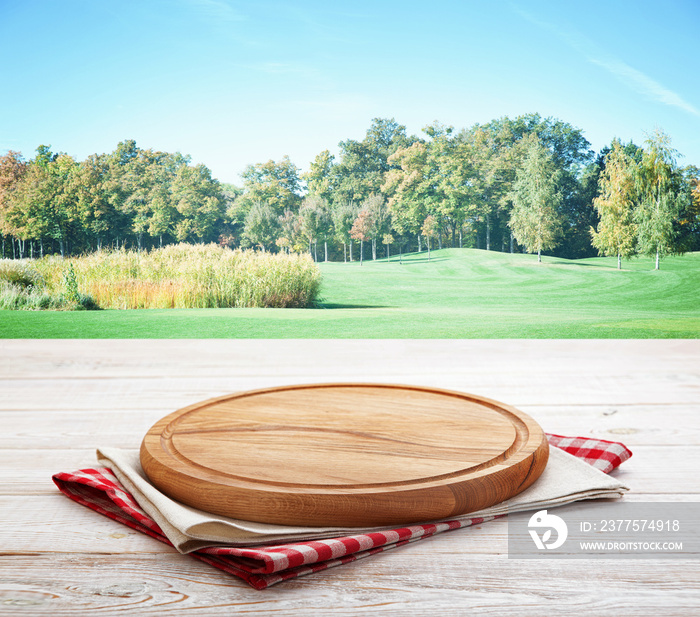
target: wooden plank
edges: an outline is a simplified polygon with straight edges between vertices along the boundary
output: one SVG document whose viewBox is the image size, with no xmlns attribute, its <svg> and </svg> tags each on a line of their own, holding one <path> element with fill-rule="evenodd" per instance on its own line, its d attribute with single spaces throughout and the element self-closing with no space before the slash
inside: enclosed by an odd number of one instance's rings
<svg viewBox="0 0 700 617">
<path fill-rule="evenodd" d="M 369 559 L 280 584 L 265 591 L 255 591 L 238 580 L 205 565 L 178 555 L 138 555 L 129 559 L 107 555 L 42 555 L 22 557 L 0 557 L 4 580 L 0 586 L 0 615 L 16 616 L 22 608 L 34 615 L 117 615 L 129 610 L 148 615 L 180 614 L 190 609 L 198 615 L 222 614 L 226 609 L 260 614 L 297 615 L 315 611 L 325 615 L 372 614 L 389 615 L 430 615 L 501 614 L 517 609 L 518 616 L 569 615 L 585 610 L 597 614 L 622 614 L 628 616 L 689 615 L 700 605 L 700 567 L 696 562 L 637 560 L 631 573 L 630 563 L 622 560 L 590 561 L 537 561 L 535 566 L 500 556 L 453 560 L 443 555 L 423 555 L 419 561 L 405 557 L 415 546 L 395 550 Z"/>
<path fill-rule="evenodd" d="M 581 371 L 602 375 L 624 373 L 696 372 L 700 361 L 700 341 L 692 340 L 412 340 L 232 340 L 4 340 L 0 341 L 0 376 L 41 378 L 52 377 L 68 378 L 88 375 L 110 377 L 193 376 L 259 375 L 261 371 L 279 366 L 298 367 L 298 375 L 322 370 L 329 364 L 346 367 L 351 373 L 372 363 L 379 367 L 393 366 L 398 374 L 432 374 L 434 362 L 475 373 L 503 373 L 514 370 L 535 374 L 551 371 L 560 375 L 577 374 Z M 454 358 L 460 358 L 459 366 L 454 366 Z"/>
<path fill-rule="evenodd" d="M 637 446 L 646 445 L 700 445 L 700 404 L 684 403 L 683 404 L 637 405 L 559 405 L 537 406 L 523 405 L 519 407 L 540 423 L 547 432 L 572 436 L 591 437 L 621 442 L 633 449 Z"/>
<path fill-rule="evenodd" d="M 103 554 L 169 554 L 177 552 L 165 544 L 95 512 L 59 494 L 51 495 L 11 496 L 0 496 L 0 512 L 22 512 L 22 517 L 9 517 L 0 529 L 0 542 L 1 552 L 7 554 L 67 553 Z M 507 551 L 507 525 L 505 520 L 495 520 L 485 524 L 471 527 L 452 534 L 452 542 L 466 542 L 464 549 L 470 553 L 501 554 Z M 447 550 L 450 545 L 446 544 L 441 550 Z"/>
<path fill-rule="evenodd" d="M 632 458 L 612 473 L 619 480 L 629 486 L 632 491 L 642 494 L 654 494 L 661 495 L 674 493 L 695 494 L 700 494 L 700 479 L 696 471 L 700 468 L 700 447 L 694 446 L 646 446 L 640 445 L 635 447 Z"/>
<path fill-rule="evenodd" d="M 57 493 L 46 495 L 0 496 L 0 511 L 4 523 L 0 528 L 0 552 L 6 554 L 29 555 L 45 553 L 119 554 L 127 556 L 135 554 L 171 554 L 176 551 L 167 545 L 93 511 Z M 492 521 L 418 542 L 410 549 L 410 555 L 421 555 L 425 552 L 473 555 L 479 554 L 496 555 L 507 553 L 507 518 Z M 697 502 L 697 495 L 645 495 L 632 493 L 623 498 L 628 502 L 650 501 L 666 503 Z M 421 542 L 426 542 L 425 548 L 418 547 Z M 444 540 L 436 540 L 444 535 Z"/>
<path fill-rule="evenodd" d="M 0 449 L 7 450 L 25 449 L 33 444 L 36 449 L 53 450 L 59 443 L 62 448 L 82 450 L 94 446 L 99 436 L 107 437 L 112 447 L 127 448 L 138 448 L 141 438 L 154 423 L 164 415 L 165 410 L 141 410 L 121 411 L 112 410 L 102 413 L 89 413 L 73 410 L 48 412 L 34 409 L 34 411 L 22 411 L 0 412 L 0 424 L 3 428 L 0 438 Z"/>
<path fill-rule="evenodd" d="M 0 495 L 54 494 L 57 489 L 51 478 L 53 474 L 63 471 L 73 471 L 97 466 L 95 451 L 99 442 L 93 447 L 81 449 L 56 450 L 0 450 Z"/>
<path fill-rule="evenodd" d="M 104 553 L 129 555 L 140 553 L 174 553 L 176 549 L 89 509 L 73 501 L 56 491 L 55 494 L 27 496 L 0 496 L 0 510 L 4 524 L 0 528 L 0 551 L 5 554 L 73 553 Z"/>
<path fill-rule="evenodd" d="M 628 405 L 695 404 L 700 398 L 700 373 L 656 373 L 641 372 L 633 374 L 601 375 L 583 370 L 578 374 L 566 376 L 555 371 L 544 374 L 526 372 L 516 373 L 504 367 L 505 372 L 473 375 L 467 369 L 455 368 L 460 359 L 448 358 L 442 361 L 442 368 L 422 371 L 415 367 L 412 372 L 404 373 L 383 369 L 373 362 L 361 370 L 353 371 L 338 365 L 306 373 L 277 365 L 267 368 L 264 375 L 241 377 L 232 372 L 230 377 L 184 376 L 96 379 L 92 378 L 52 379 L 4 379 L 0 384 L 3 394 L 0 404 L 0 411 L 45 410 L 75 410 L 94 411 L 107 405 L 114 410 L 148 409 L 174 410 L 205 399 L 243 390 L 306 383 L 345 382 L 394 383 L 451 389 L 487 397 L 513 406 L 556 405 Z"/>
<path fill-rule="evenodd" d="M 5 410 L 37 408 L 37 402 L 48 401 L 50 406 L 39 404 L 39 408 L 92 410 L 104 399 L 114 399 L 122 410 L 145 405 L 172 409 L 213 396 L 244 389 L 320 381 L 382 381 L 458 389 L 518 405 L 557 404 L 696 403 L 700 389 L 700 343 L 696 341 L 384 341 L 252 341 L 40 341 L 46 348 L 33 341 L 5 341 L 0 374 L 5 395 L 0 403 Z"/>
<path fill-rule="evenodd" d="M 574 436 L 587 436 L 622 442 L 632 448 L 637 445 L 700 445 L 700 403 L 671 405 L 525 405 L 519 407 L 536 420 L 549 432 Z M 137 448 L 141 438 L 155 422 L 173 409 L 105 409 L 103 413 L 96 414 L 75 410 L 60 410 L 0 411 L 0 424 L 3 428 L 0 438 L 0 449 L 23 449 L 29 447 L 52 450 L 58 443 L 64 448 L 82 448 L 95 441 L 95 435 L 108 435 L 111 447 Z"/>
<path fill-rule="evenodd" d="M 621 481 L 627 483 L 633 491 L 648 494 L 700 494 L 700 478 L 697 472 L 700 467 L 700 446 L 635 446 L 634 456 L 620 468 L 613 472 Z M 60 471 L 71 471 L 96 465 L 95 448 L 111 445 L 108 438 L 95 437 L 94 448 L 42 450 L 38 449 L 0 450 L 0 495 L 41 494 L 52 493 L 55 489 L 50 476 Z"/>
</svg>

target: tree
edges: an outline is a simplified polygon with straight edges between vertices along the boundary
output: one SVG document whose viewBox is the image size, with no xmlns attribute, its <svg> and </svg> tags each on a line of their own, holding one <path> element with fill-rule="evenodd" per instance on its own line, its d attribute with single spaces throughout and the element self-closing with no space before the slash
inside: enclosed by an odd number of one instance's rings
<svg viewBox="0 0 700 617">
<path fill-rule="evenodd" d="M 388 233 L 387 233 L 383 235 L 383 237 L 382 242 L 386 245 L 386 249 L 387 261 L 390 261 L 390 245 L 394 242 L 394 238 L 392 234 Z"/>
<path fill-rule="evenodd" d="M 700 210 L 700 170 L 694 168 L 691 179 L 690 184 L 691 188 L 692 200 L 695 208 Z"/>
<path fill-rule="evenodd" d="M 420 252 L 420 226 L 426 215 L 425 175 L 427 168 L 427 145 L 422 142 L 415 142 L 408 147 L 399 149 L 390 157 L 389 162 L 396 167 L 387 172 L 384 183 L 381 188 L 383 192 L 389 196 L 388 205 L 392 220 L 392 227 L 400 235 L 407 233 L 415 234 L 418 239 L 418 248 Z"/>
<path fill-rule="evenodd" d="M 477 236 L 477 246 L 480 246 L 479 238 L 483 232 L 485 249 L 490 250 L 497 232 L 501 232 L 501 245 L 505 248 L 505 236 L 509 235 L 511 253 L 513 249 L 513 235 L 509 232 L 506 222 L 512 209 L 512 192 L 516 177 L 517 170 L 522 164 L 524 147 L 522 141 L 529 133 L 519 135 L 514 132 L 514 121 L 506 117 L 483 125 L 476 125 L 459 133 L 456 138 L 464 187 L 469 189 L 466 198 L 469 207 L 462 217 L 470 222 Z"/>
<path fill-rule="evenodd" d="M 0 234 L 2 234 L 2 254 L 0 258 L 4 258 L 5 250 L 5 235 L 16 236 L 16 230 L 11 220 L 12 202 L 12 194 L 26 172 L 27 166 L 22 157 L 21 153 L 13 151 L 9 151 L 6 155 L 0 156 Z"/>
<path fill-rule="evenodd" d="M 510 249 L 512 253 L 514 236 L 508 224 L 513 206 L 512 199 L 518 169 L 522 167 L 531 139 L 535 137 L 550 151 L 554 167 L 558 170 L 557 186 L 561 199 L 560 213 L 562 220 L 561 252 L 568 256 L 578 256 L 590 249 L 590 230 L 595 215 L 591 204 L 593 195 L 580 186 L 580 180 L 592 158 L 590 146 L 580 130 L 558 119 L 542 117 L 538 114 L 525 114 L 512 119 L 505 116 L 483 125 L 476 125 L 461 132 L 456 139 L 466 145 L 471 152 L 468 156 L 476 171 L 467 178 L 473 192 L 472 212 L 468 216 L 475 224 L 479 235 L 484 234 L 486 247 L 500 244 L 506 250 L 507 236 L 510 231 Z"/>
<path fill-rule="evenodd" d="M 248 208 L 241 198 L 243 194 L 243 189 L 232 184 L 225 183 L 221 183 L 222 195 L 223 195 L 225 212 L 221 232 L 220 241 L 229 246 L 235 246 L 239 245 L 243 233 L 245 218 Z"/>
<path fill-rule="evenodd" d="M 459 246 L 462 247 L 462 232 L 465 221 L 474 214 L 475 206 L 478 200 L 474 189 L 477 179 L 481 177 L 476 171 L 474 152 L 453 136 L 453 127 L 435 122 L 422 130 L 430 137 L 427 147 L 426 167 L 423 174 L 422 191 L 426 205 L 426 210 L 436 218 L 436 229 L 439 245 L 442 249 L 442 237 L 441 228 L 446 224 L 451 231 L 451 243 L 454 248 L 457 232 L 459 232 Z"/>
<path fill-rule="evenodd" d="M 683 173 L 685 180 L 685 188 L 687 195 L 685 200 L 686 206 L 681 212 L 675 226 L 678 232 L 678 242 L 683 251 L 695 251 L 700 250 L 700 168 L 690 165 L 684 168 Z"/>
<path fill-rule="evenodd" d="M 367 208 L 363 208 L 359 212 L 357 217 L 353 224 L 350 234 L 352 238 L 360 241 L 361 254 L 360 265 L 363 263 L 363 243 L 368 239 L 372 227 L 371 214 Z"/>
<path fill-rule="evenodd" d="M 426 238 L 428 250 L 428 261 L 430 261 L 430 239 L 436 235 L 437 227 L 437 219 L 432 215 L 428 215 L 424 221 L 421 229 L 422 233 Z"/>
<path fill-rule="evenodd" d="M 123 232 L 128 225 L 125 219 L 124 213 L 114 206 L 117 201 L 113 199 L 112 182 L 109 155 L 99 155 L 93 154 L 80 164 L 75 177 L 78 203 L 78 212 L 82 226 L 86 233 L 88 244 L 94 241 L 97 251 L 101 249 L 103 244 Z"/>
<path fill-rule="evenodd" d="M 539 262 L 541 262 L 541 252 L 555 247 L 562 232 L 562 221 L 558 209 L 561 203 L 561 197 L 557 189 L 557 170 L 550 153 L 536 138 L 531 139 L 523 166 L 518 171 L 513 193 L 513 208 L 509 224 L 517 241 L 530 253 L 537 252 Z"/>
<path fill-rule="evenodd" d="M 350 261 L 352 261 L 352 243 L 351 230 L 354 222 L 358 214 L 358 210 L 354 204 L 349 201 L 342 200 L 338 202 L 335 202 L 331 210 L 331 215 L 335 236 L 339 242 L 343 243 L 344 255 L 344 260 L 346 263 L 348 259 L 347 252 L 347 245 L 349 244 L 350 249 L 349 253 Z"/>
<path fill-rule="evenodd" d="M 540 142 L 551 152 L 553 166 L 558 170 L 557 187 L 561 200 L 558 210 L 562 225 L 558 243 L 550 249 L 557 249 L 556 253 L 568 257 L 590 256 L 582 246 L 590 247 L 590 228 L 594 217 L 591 196 L 582 191 L 580 181 L 588 163 L 593 159 L 593 153 L 588 142 L 581 131 L 570 124 L 554 118 L 543 118 L 538 114 L 526 114 L 515 119 L 512 128 L 514 135 L 536 135 Z"/>
<path fill-rule="evenodd" d="M 197 211 L 205 199 L 200 182 L 208 172 L 204 166 L 197 170 L 188 166 L 189 158 L 177 153 L 173 154 L 144 150 L 141 155 L 145 160 L 143 187 L 145 201 L 144 206 L 148 222 L 146 231 L 151 238 L 158 238 L 159 246 L 163 246 L 163 235 L 172 236 L 178 241 L 199 240 L 203 239 L 199 232 L 203 231 L 203 218 Z"/>
<path fill-rule="evenodd" d="M 678 219 L 681 212 L 686 206 L 687 194 L 684 190 L 682 172 L 677 168 L 676 160 L 678 153 L 670 146 L 670 139 L 663 131 L 658 130 L 647 139 L 641 161 L 637 168 L 636 185 L 640 198 L 634 213 L 634 219 L 638 227 L 638 239 L 640 252 L 647 255 L 655 255 L 655 269 L 659 270 L 660 260 L 664 255 L 682 252 L 682 248 L 677 242 L 677 231 L 674 224 Z"/>
<path fill-rule="evenodd" d="M 325 150 L 318 154 L 310 165 L 309 171 L 302 176 L 306 182 L 309 192 L 325 199 L 327 203 L 331 202 L 336 191 L 337 177 L 335 173 L 335 160 L 328 150 Z"/>
<path fill-rule="evenodd" d="M 288 156 L 284 156 L 282 160 L 278 162 L 270 160 L 265 163 L 248 166 L 241 175 L 244 181 L 244 192 L 241 198 L 246 206 L 246 211 L 254 204 L 259 202 L 268 204 L 275 211 L 276 215 L 280 215 L 286 210 L 297 211 L 301 199 L 300 195 L 301 187 L 298 168 L 290 160 Z"/>
<path fill-rule="evenodd" d="M 409 147 L 399 148 L 388 160 L 395 167 L 387 171 L 382 189 L 389 197 L 389 206 L 395 230 L 400 233 L 408 232 L 417 234 L 420 249 L 420 232 L 422 222 L 429 213 L 436 218 L 436 232 L 446 225 L 452 230 L 452 245 L 454 246 L 457 231 L 461 232 L 471 195 L 470 176 L 474 172 L 471 163 L 465 155 L 467 150 L 451 136 L 454 128 L 435 122 L 422 130 L 429 136 L 430 141 L 415 141 Z M 441 245 L 441 233 L 436 234 Z"/>
<path fill-rule="evenodd" d="M 20 152 L 10 151 L 0 157 L 0 212 L 2 211 L 2 207 L 6 200 L 26 171 L 27 165 Z"/>
<path fill-rule="evenodd" d="M 373 260 L 376 260 L 376 242 L 378 237 L 389 227 L 390 215 L 386 202 L 383 196 L 379 194 L 371 194 L 368 198 L 363 201 L 361 207 L 367 210 L 369 214 L 370 229 L 368 235 L 372 242 L 372 252 Z"/>
<path fill-rule="evenodd" d="M 268 247 L 275 243 L 277 236 L 279 225 L 278 217 L 273 208 L 269 205 L 261 202 L 256 202 L 249 210 L 245 220 L 244 235 L 253 245 L 260 246 L 263 251 Z"/>
<path fill-rule="evenodd" d="M 599 254 L 591 242 L 591 229 L 596 229 L 600 219 L 599 214 L 594 205 L 594 199 L 598 196 L 599 188 L 599 179 L 605 167 L 604 158 L 597 157 L 583 168 L 574 186 L 573 192 L 563 202 L 564 232 L 561 244 L 553 250 L 553 254 L 571 259 L 592 257 Z"/>
<path fill-rule="evenodd" d="M 300 232 L 308 242 L 309 252 L 311 252 L 311 245 L 314 244 L 314 261 L 318 261 L 318 257 L 316 248 L 319 237 L 327 237 L 329 234 L 330 220 L 327 203 L 321 196 L 311 194 L 304 198 L 298 214 L 300 227 Z M 327 243 L 325 249 L 325 261 L 328 261 Z"/>
<path fill-rule="evenodd" d="M 46 237 L 52 238 L 59 243 L 61 255 L 65 257 L 66 247 L 74 223 L 79 219 L 77 209 L 77 197 L 73 180 L 77 167 L 76 161 L 68 155 L 51 153 L 48 146 L 40 146 L 37 150 L 37 156 L 30 163 L 27 170 L 11 194 L 10 206 L 5 212 L 6 221 L 14 231 L 13 235 L 20 239 L 20 256 L 22 256 L 22 247 L 25 240 Z"/>
<path fill-rule="evenodd" d="M 210 170 L 201 163 L 193 167 L 188 165 L 180 165 L 176 172 L 171 184 L 171 200 L 174 208 L 181 218 L 177 227 L 178 240 L 183 241 L 190 238 L 200 241 L 211 240 L 216 237 L 216 230 L 223 218 L 225 201 L 218 181 L 212 178 Z"/>
<path fill-rule="evenodd" d="M 113 152 L 105 156 L 106 169 L 101 187 L 110 206 L 118 214 L 118 224 L 112 227 L 109 234 L 113 240 L 115 248 L 119 249 L 120 239 L 123 247 L 126 238 L 135 232 L 133 217 L 134 213 L 134 203 L 127 201 L 133 189 L 132 180 L 138 176 L 138 168 L 134 174 L 133 169 L 140 166 L 139 159 L 141 151 L 134 140 L 126 140 L 119 143 Z"/>
<path fill-rule="evenodd" d="M 392 167 L 389 157 L 398 149 L 409 145 L 415 140 L 406 136 L 406 127 L 397 123 L 394 119 L 375 118 L 362 141 L 349 140 L 340 142 L 340 160 L 334 169 L 338 179 L 335 186 L 335 199 L 360 202 L 374 193 L 379 193 L 384 181 L 384 176 Z"/>
<path fill-rule="evenodd" d="M 120 207 L 130 223 L 129 233 L 136 236 L 138 249 L 142 250 L 144 236 L 148 231 L 150 215 L 150 195 L 154 183 L 155 169 L 150 167 L 155 163 L 158 154 L 151 150 L 145 151 L 137 147 L 133 140 L 120 143 L 114 155 L 118 162 L 114 169 Z"/>
<path fill-rule="evenodd" d="M 498 123 L 505 120 L 514 139 L 518 141 L 533 135 L 537 137 L 539 142 L 551 151 L 554 164 L 557 168 L 570 169 L 579 167 L 591 159 L 593 153 L 590 148 L 590 143 L 586 140 L 581 131 L 570 124 L 551 117 L 543 118 L 538 113 L 532 113 L 519 116 L 513 120 L 507 118 L 493 122 Z"/>
<path fill-rule="evenodd" d="M 593 244 L 602 255 L 617 255 L 617 268 L 621 270 L 621 259 L 631 257 L 636 251 L 637 227 L 633 219 L 633 214 L 635 195 L 635 165 L 631 158 L 627 155 L 619 141 L 615 139 L 612 149 L 605 158 L 605 168 L 601 175 L 599 185 L 599 194 L 594 200 L 594 206 L 601 218 L 596 230 L 591 229 Z"/>
<path fill-rule="evenodd" d="M 300 228 L 299 217 L 290 210 L 286 210 L 283 214 L 279 216 L 278 220 L 280 231 L 280 235 L 276 242 L 277 246 L 286 250 L 287 253 L 295 249 L 297 242 L 297 238 L 300 232 Z"/>
<path fill-rule="evenodd" d="M 137 247 L 141 250 L 147 237 L 158 238 L 162 247 L 164 236 L 169 236 L 179 241 L 190 239 L 201 241 L 212 232 L 212 214 L 216 209 L 220 218 L 223 207 L 221 193 L 216 182 L 211 179 L 209 170 L 203 165 L 189 167 L 190 158 L 179 153 L 170 153 L 139 148 L 132 139 L 120 143 L 114 153 L 107 157 L 102 192 L 113 208 L 120 212 L 128 227 L 121 230 L 122 234 L 136 237 Z M 118 246 L 120 231 L 113 231 Z"/>
</svg>

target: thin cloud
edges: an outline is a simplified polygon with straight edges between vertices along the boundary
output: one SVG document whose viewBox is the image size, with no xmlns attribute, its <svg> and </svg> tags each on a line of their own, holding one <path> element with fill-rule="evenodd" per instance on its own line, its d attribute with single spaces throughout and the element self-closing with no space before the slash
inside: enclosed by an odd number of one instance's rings
<svg viewBox="0 0 700 617">
<path fill-rule="evenodd" d="M 595 58 L 588 58 L 589 61 L 605 69 L 636 90 L 640 93 L 667 105 L 681 109 L 697 116 L 700 116 L 700 111 L 690 103 L 684 100 L 681 96 L 665 87 L 661 84 L 648 76 L 623 62 L 615 59 L 603 60 Z"/>
<path fill-rule="evenodd" d="M 553 34 L 563 41 L 573 49 L 583 55 L 587 61 L 604 69 L 614 76 L 620 81 L 640 94 L 663 104 L 677 108 L 700 117 L 700 110 L 677 94 L 642 72 L 619 60 L 602 52 L 598 46 L 586 37 L 574 31 L 563 29 L 551 23 L 539 20 L 515 5 L 511 5 L 514 11 L 531 23 Z"/>
</svg>

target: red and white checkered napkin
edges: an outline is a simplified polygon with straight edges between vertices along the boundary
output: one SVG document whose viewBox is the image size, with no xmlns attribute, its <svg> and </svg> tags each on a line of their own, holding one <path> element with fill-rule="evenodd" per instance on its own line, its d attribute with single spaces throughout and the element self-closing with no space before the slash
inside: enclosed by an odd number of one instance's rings
<svg viewBox="0 0 700 617">
<path fill-rule="evenodd" d="M 354 561 L 447 531 L 481 523 L 499 517 L 491 516 L 427 524 L 415 525 L 402 528 L 335 538 L 246 548 L 226 546 L 204 548 L 188 554 L 193 557 L 242 579 L 257 589 L 264 589 L 276 583 Z M 109 468 L 95 468 L 55 474 L 53 479 L 58 488 L 71 499 L 102 514 L 172 546 L 159 527 L 140 507 L 131 495 L 123 487 Z M 633 454 L 621 443 L 578 437 L 565 437 L 548 433 L 549 443 L 583 460 L 607 474 Z"/>
<path fill-rule="evenodd" d="M 632 456 L 632 452 L 621 443 L 582 437 L 568 437 L 546 433 L 550 446 L 554 446 L 580 459 L 604 473 L 609 473 Z"/>
</svg>

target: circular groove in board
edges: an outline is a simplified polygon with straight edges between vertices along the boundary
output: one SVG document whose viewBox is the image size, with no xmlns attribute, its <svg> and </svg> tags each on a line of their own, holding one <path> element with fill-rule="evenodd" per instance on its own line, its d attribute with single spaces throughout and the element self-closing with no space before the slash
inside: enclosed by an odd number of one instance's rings
<svg viewBox="0 0 700 617">
<path fill-rule="evenodd" d="M 475 395 L 432 388 L 382 384 L 316 384 L 273 388 L 232 394 L 191 405 L 164 417 L 149 430 L 141 446 L 141 465 L 153 484 L 175 500 L 212 513 L 245 520 L 291 525 L 355 527 L 402 524 L 444 518 L 478 510 L 511 497 L 531 485 L 545 469 L 549 449 L 542 429 L 529 416 L 512 407 Z"/>
</svg>

